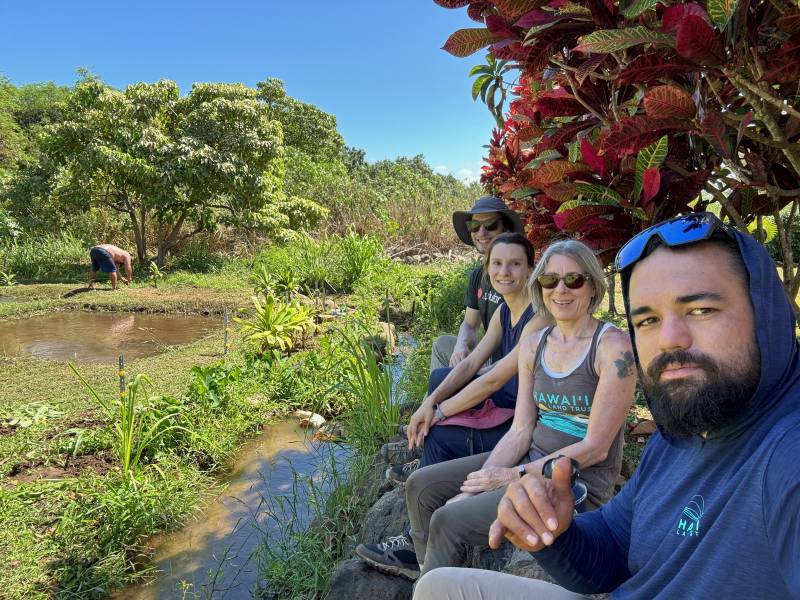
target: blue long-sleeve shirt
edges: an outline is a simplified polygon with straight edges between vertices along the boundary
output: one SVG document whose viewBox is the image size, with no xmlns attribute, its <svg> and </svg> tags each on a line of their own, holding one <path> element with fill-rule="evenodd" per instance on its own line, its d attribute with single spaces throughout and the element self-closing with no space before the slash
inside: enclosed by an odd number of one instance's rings
<svg viewBox="0 0 800 600">
<path fill-rule="evenodd" d="M 749 276 L 761 362 L 760 383 L 748 409 L 733 425 L 704 437 L 676 440 L 658 432 L 650 439 L 637 470 L 621 492 L 599 511 L 578 515 L 572 525 L 550 548 L 534 554 L 544 567 L 562 586 L 579 593 L 613 592 L 612 597 L 641 599 L 672 598 L 800 598 L 800 366 L 792 311 L 766 252 L 750 238 L 738 235 L 738 242 Z"/>
</svg>

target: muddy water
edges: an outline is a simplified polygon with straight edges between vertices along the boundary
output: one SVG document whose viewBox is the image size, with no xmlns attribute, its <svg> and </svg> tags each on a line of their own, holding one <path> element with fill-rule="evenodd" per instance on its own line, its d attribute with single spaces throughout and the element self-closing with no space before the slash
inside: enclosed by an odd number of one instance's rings
<svg viewBox="0 0 800 600">
<path fill-rule="evenodd" d="M 223 325 L 211 318 L 182 316 L 117 313 L 75 312 L 60 312 L 41 316 L 0 323 L 0 355 L 13 356 L 28 354 L 41 359 L 84 362 L 114 362 L 122 352 L 127 359 L 131 359 L 155 355 L 163 351 L 166 346 L 185 344 L 199 339 L 212 329 Z"/>
<path fill-rule="evenodd" d="M 114 600 L 175 600 L 184 598 L 249 599 L 259 582 L 257 565 L 251 556 L 261 543 L 275 538 L 285 517 L 271 498 L 291 495 L 293 488 L 293 469 L 299 476 L 314 476 L 321 463 L 330 460 L 333 446 L 311 442 L 306 437 L 306 432 L 292 422 L 271 425 L 242 451 L 240 461 L 236 464 L 224 493 L 216 499 L 193 521 L 176 533 L 162 536 L 152 541 L 156 551 L 154 565 L 161 572 L 151 583 L 128 589 L 114 596 Z M 304 486 L 297 486 L 297 521 L 307 524 L 309 517 Z M 335 457 L 339 463 L 345 461 L 344 451 L 335 451 Z"/>
</svg>

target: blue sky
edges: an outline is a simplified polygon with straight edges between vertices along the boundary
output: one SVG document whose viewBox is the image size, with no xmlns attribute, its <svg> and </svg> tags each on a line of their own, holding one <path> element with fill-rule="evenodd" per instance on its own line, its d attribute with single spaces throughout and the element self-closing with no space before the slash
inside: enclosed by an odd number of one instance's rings
<svg viewBox="0 0 800 600">
<path fill-rule="evenodd" d="M 482 104 L 471 101 L 468 70 L 483 59 L 481 52 L 467 59 L 454 58 L 440 49 L 449 34 L 458 28 L 476 26 L 462 10 L 443 9 L 430 0 L 348 0 L 172 1 L 104 2 L 96 1 L 54 2 L 0 1 L 0 19 L 4 29 L 0 41 L 0 74 L 19 84 L 41 81 L 74 84 L 77 67 L 85 67 L 115 87 L 164 78 L 176 80 L 184 93 L 196 81 L 242 82 L 250 86 L 270 76 L 284 79 L 288 93 L 335 115 L 348 145 L 366 149 L 368 161 L 421 154 L 438 170 L 466 178 L 477 176 L 494 121 Z"/>
</svg>

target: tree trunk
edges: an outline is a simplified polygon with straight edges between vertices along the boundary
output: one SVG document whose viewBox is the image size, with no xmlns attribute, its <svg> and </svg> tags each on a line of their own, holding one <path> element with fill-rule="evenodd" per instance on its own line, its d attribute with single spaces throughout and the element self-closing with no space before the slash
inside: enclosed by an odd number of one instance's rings
<svg viewBox="0 0 800 600">
<path fill-rule="evenodd" d="M 608 286 L 608 310 L 611 316 L 617 316 L 618 312 L 616 306 L 616 300 L 615 296 L 616 292 L 616 273 L 612 271 L 607 278 Z"/>
</svg>

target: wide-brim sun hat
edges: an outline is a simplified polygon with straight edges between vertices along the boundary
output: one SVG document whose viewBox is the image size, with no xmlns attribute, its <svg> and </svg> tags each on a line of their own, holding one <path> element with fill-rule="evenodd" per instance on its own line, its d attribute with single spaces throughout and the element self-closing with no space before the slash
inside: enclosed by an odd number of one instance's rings
<svg viewBox="0 0 800 600">
<path fill-rule="evenodd" d="M 503 200 L 497 197 L 485 196 L 477 200 L 473 206 L 469 211 L 455 211 L 452 216 L 453 226 L 460 240 L 466 244 L 474 247 L 474 245 L 471 235 L 467 228 L 466 223 L 471 217 L 478 214 L 491 213 L 498 213 L 504 216 L 506 224 L 512 227 L 511 231 L 524 234 L 524 227 L 518 214 L 507 207 Z"/>
</svg>

